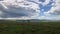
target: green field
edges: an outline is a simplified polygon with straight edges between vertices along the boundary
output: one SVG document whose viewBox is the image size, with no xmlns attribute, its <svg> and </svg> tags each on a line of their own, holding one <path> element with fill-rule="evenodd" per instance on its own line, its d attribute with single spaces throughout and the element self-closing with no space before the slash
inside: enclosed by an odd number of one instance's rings
<svg viewBox="0 0 60 34">
<path fill-rule="evenodd" d="M 60 22 L 22 22 L 10 21 L 0 21 L 0 34 L 60 34 Z"/>
</svg>

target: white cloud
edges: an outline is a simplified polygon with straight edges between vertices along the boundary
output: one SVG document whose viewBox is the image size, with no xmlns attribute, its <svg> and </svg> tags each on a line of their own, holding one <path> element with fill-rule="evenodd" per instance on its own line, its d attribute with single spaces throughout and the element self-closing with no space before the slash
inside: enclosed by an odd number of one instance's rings
<svg viewBox="0 0 60 34">
<path fill-rule="evenodd" d="M 51 16 L 40 16 L 37 18 L 43 20 L 41 19 L 45 20 L 43 19 L 51 20 Z"/>
<path fill-rule="evenodd" d="M 31 1 L 34 1 L 34 2 L 29 2 L 29 0 L 3 0 L 3 1 L 0 1 L 0 11 L 3 12 L 3 14 L 1 14 L 2 16 L 0 16 L 2 18 L 2 17 L 5 17 L 5 18 L 10 18 L 10 17 L 13 18 L 13 17 L 15 18 L 16 17 L 17 18 L 18 17 L 18 18 L 21 18 L 23 17 L 27 19 L 27 18 L 34 18 L 36 17 L 39 16 L 40 10 L 39 10 L 40 8 L 39 8 L 39 3 L 38 2 L 39 2 L 39 0 L 31 0 Z M 35 4 L 34 2 L 36 2 Z M 28 17 L 26 18 L 26 17 Z M 38 3 L 38 4 L 37 3 Z M 2 9 L 1 9 L 2 8 Z"/>
<path fill-rule="evenodd" d="M 44 6 L 50 3 L 51 0 L 46 0 L 43 2 L 39 2 Z"/>
<path fill-rule="evenodd" d="M 55 3 L 54 2 L 50 10 L 48 12 L 44 12 L 45 15 L 49 16 L 50 15 L 51 16 L 51 15 L 54 15 L 54 16 L 56 19 L 60 19 L 59 15 L 60 16 L 60 0 L 54 0 Z M 57 17 L 56 17 L 57 16 Z M 58 17 L 59 17 L 59 18 Z"/>
<path fill-rule="evenodd" d="M 31 1 L 39 4 L 41 2 L 38 0 L 28 0 L 26 1 Z"/>
</svg>

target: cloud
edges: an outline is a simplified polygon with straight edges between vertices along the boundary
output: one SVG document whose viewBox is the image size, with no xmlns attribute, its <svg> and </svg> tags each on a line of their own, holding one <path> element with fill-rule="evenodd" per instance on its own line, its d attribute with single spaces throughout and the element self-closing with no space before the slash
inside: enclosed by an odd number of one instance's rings
<svg viewBox="0 0 60 34">
<path fill-rule="evenodd" d="M 50 3 L 51 0 L 42 0 L 40 1 L 40 4 L 42 4 L 44 6 Z M 41 2 L 41 1 L 45 1 L 43 2 Z"/>
<path fill-rule="evenodd" d="M 39 6 L 39 2 L 38 4 L 39 0 L 34 0 L 36 1 L 32 0 L 2 0 L 4 1 L 0 1 L 0 18 L 23 18 L 23 17 L 27 19 L 28 18 L 35 18 L 41 14 L 39 14 L 40 12 L 39 8 L 40 10 Z M 32 3 L 32 1 L 33 1 L 33 2 Z"/>
<path fill-rule="evenodd" d="M 53 6 L 51 8 L 48 12 L 44 12 L 44 13 L 46 16 L 50 16 L 53 15 L 55 17 L 55 19 L 60 19 L 60 0 L 54 0 Z M 56 17 L 56 16 L 58 16 Z M 59 18 L 58 18 L 59 17 Z"/>
</svg>

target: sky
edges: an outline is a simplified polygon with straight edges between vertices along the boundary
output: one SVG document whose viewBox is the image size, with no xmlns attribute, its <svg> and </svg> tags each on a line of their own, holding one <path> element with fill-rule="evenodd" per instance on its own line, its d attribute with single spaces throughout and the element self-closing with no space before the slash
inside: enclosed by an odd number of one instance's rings
<svg viewBox="0 0 60 34">
<path fill-rule="evenodd" d="M 0 0 L 0 19 L 4 19 L 2 18 L 7 19 L 45 19 L 56 20 L 60 20 L 60 9 L 59 11 L 60 7 L 60 0 Z"/>
</svg>

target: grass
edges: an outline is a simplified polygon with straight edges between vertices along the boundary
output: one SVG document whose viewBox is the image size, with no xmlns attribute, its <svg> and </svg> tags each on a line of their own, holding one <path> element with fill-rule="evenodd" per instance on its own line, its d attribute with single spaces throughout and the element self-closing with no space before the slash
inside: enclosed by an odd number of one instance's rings
<svg viewBox="0 0 60 34">
<path fill-rule="evenodd" d="M 22 22 L 10 21 L 0 21 L 0 34 L 60 34 L 60 22 L 24 22 L 26 23 Z"/>
</svg>

